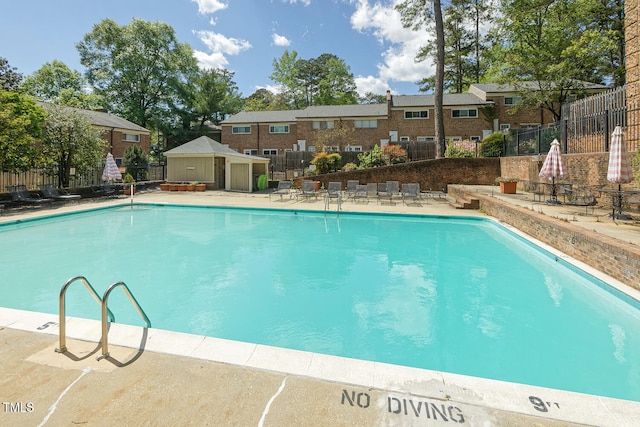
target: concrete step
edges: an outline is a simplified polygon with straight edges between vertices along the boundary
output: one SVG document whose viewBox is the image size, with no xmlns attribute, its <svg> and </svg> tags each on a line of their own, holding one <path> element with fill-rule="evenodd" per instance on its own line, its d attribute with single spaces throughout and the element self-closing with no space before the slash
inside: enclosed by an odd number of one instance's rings
<svg viewBox="0 0 640 427">
<path fill-rule="evenodd" d="M 479 203 L 479 199 L 473 198 L 469 199 L 456 199 L 455 203 L 454 201 L 449 204 L 456 209 L 471 209 L 478 210 L 480 207 Z"/>
</svg>

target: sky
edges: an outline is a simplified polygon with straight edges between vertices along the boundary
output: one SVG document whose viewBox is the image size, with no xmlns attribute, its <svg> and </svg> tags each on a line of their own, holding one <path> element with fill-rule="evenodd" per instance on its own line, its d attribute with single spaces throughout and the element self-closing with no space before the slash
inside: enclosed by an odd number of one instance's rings
<svg viewBox="0 0 640 427">
<path fill-rule="evenodd" d="M 32 74 L 44 64 L 56 60 L 64 62 L 69 68 L 84 72 L 76 46 L 95 25 L 108 17 L 120 25 L 126 25 L 134 18 L 168 23 L 175 29 L 177 40 L 191 45 L 202 68 L 225 68 L 235 73 L 234 78 L 243 97 L 247 97 L 260 88 L 275 90 L 275 83 L 268 77 L 273 71 L 273 60 L 281 57 L 285 50 L 296 51 L 301 59 L 312 59 L 324 53 L 334 54 L 345 61 L 354 77 L 359 93 L 385 94 L 388 88 L 394 94 L 419 94 L 417 81 L 434 73 L 431 61 L 416 63 L 414 59 L 419 47 L 427 42 L 427 34 L 403 28 L 398 14 L 392 7 L 401 0 L 111 0 L 23 0 L 4 2 L 0 16 L 0 55 L 25 76 Z"/>
</svg>

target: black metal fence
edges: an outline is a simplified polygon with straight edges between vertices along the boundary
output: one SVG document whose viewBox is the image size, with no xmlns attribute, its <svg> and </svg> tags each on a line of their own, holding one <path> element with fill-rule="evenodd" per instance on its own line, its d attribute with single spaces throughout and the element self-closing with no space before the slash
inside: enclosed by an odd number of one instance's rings
<svg viewBox="0 0 640 427">
<path fill-rule="evenodd" d="M 562 108 L 562 121 L 547 126 L 512 130 L 505 141 L 505 155 L 510 156 L 538 154 L 543 154 L 547 152 L 553 139 L 558 139 L 563 153 L 600 153 L 609 151 L 610 139 L 616 125 L 623 127 L 628 150 L 634 152 L 640 147 L 640 101 L 629 101 L 626 97 L 626 89 L 624 86 L 566 104 Z"/>
</svg>

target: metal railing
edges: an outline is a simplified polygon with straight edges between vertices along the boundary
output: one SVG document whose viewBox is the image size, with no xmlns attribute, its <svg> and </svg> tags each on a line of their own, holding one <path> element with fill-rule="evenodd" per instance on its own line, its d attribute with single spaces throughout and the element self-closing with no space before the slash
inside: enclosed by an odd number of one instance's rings
<svg viewBox="0 0 640 427">
<path fill-rule="evenodd" d="M 94 298 L 102 307 L 103 301 L 88 280 L 83 276 L 75 276 L 67 281 L 62 287 L 60 292 L 59 301 L 59 347 L 54 350 L 61 353 L 67 351 L 66 342 L 66 292 L 70 285 L 76 281 L 80 281 Z M 115 322 L 115 318 L 113 314 L 109 309 L 107 313 L 111 321 Z"/>
<path fill-rule="evenodd" d="M 108 347 L 108 315 L 109 311 L 108 306 L 108 297 L 113 290 L 118 287 L 122 287 L 125 293 L 144 321 L 149 329 L 151 326 L 151 322 L 125 283 L 120 281 L 111 285 L 105 292 L 101 302 L 102 310 L 102 354 L 97 358 L 100 359 L 105 358 L 109 356 Z"/>
</svg>

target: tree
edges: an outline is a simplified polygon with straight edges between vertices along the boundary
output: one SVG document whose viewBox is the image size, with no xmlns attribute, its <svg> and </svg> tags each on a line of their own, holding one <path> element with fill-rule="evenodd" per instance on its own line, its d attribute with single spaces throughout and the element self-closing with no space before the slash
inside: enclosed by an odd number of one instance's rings
<svg viewBox="0 0 640 427">
<path fill-rule="evenodd" d="M 168 105 L 178 97 L 178 83 L 187 81 L 190 75 L 197 71 L 197 62 L 189 45 L 177 41 L 174 30 L 170 25 L 158 22 L 149 22 L 139 19 L 133 19 L 128 25 L 120 26 L 110 19 L 105 19 L 94 27 L 77 46 L 81 59 L 81 64 L 87 68 L 86 74 L 89 82 L 94 88 L 96 93 L 104 97 L 106 107 L 140 126 L 146 127 L 151 124 L 158 125 L 169 112 Z"/>
<path fill-rule="evenodd" d="M 289 108 L 298 109 L 313 105 L 340 105 L 357 103 L 357 97 L 355 81 L 349 67 L 343 60 L 332 54 L 323 54 L 316 58 L 306 59 L 299 58 L 296 51 L 290 52 L 288 50 L 283 53 L 282 57 L 273 61 L 273 72 L 269 77 L 275 82 L 279 84 L 282 89 L 282 93 L 289 104 Z"/>
<path fill-rule="evenodd" d="M 0 57 L 0 90 L 16 92 L 19 88 L 20 83 L 23 77 L 22 74 L 18 73 L 16 68 L 10 66 L 8 61 L 5 57 Z"/>
<path fill-rule="evenodd" d="M 360 96 L 358 99 L 358 103 L 361 104 L 386 104 L 386 95 L 381 95 L 375 94 L 372 92 L 366 92 L 364 96 Z"/>
<path fill-rule="evenodd" d="M 381 148 L 376 144 L 370 151 L 358 154 L 359 164 L 359 169 L 363 169 L 375 167 L 383 166 L 387 163 L 383 157 Z"/>
<path fill-rule="evenodd" d="M 354 127 L 347 126 L 340 120 L 333 129 L 322 129 L 318 130 L 317 137 L 316 148 L 319 150 L 325 150 L 325 147 L 340 147 L 343 149 L 348 146 L 353 144 L 356 140 Z"/>
<path fill-rule="evenodd" d="M 87 109 L 96 109 L 102 107 L 102 101 L 100 97 L 86 91 L 88 83 L 81 73 L 75 70 L 71 70 L 67 65 L 60 61 L 54 60 L 53 62 L 45 64 L 31 75 L 26 77 L 21 87 L 24 92 L 43 101 L 53 103 Z"/>
<path fill-rule="evenodd" d="M 135 181 L 147 179 L 147 175 L 149 160 L 147 154 L 143 151 L 141 147 L 137 145 L 131 145 L 125 149 L 123 160 L 123 162 L 126 168 L 126 173 L 131 175 Z"/>
<path fill-rule="evenodd" d="M 1 90 L 0 95 L 0 170 L 16 173 L 27 170 L 33 167 L 38 156 L 39 151 L 36 144 L 42 134 L 42 129 L 45 113 L 43 109 L 37 106 L 32 98 L 22 94 Z"/>
<path fill-rule="evenodd" d="M 342 156 L 338 153 L 329 153 L 322 151 L 315 155 L 310 163 L 316 166 L 316 170 L 318 174 L 325 174 L 339 169 Z"/>
<path fill-rule="evenodd" d="M 522 97 L 521 108 L 539 107 L 552 113 L 556 121 L 560 119 L 560 106 L 567 101 L 569 95 L 582 93 L 585 82 L 604 82 L 612 77 L 606 70 L 610 70 L 607 60 L 612 45 L 607 36 L 593 26 L 593 19 L 584 11 L 581 1 L 527 0 L 508 0 L 503 5 L 503 16 L 499 23 L 492 49 L 494 72 L 498 80 L 514 85 Z"/>
<path fill-rule="evenodd" d="M 402 23 L 405 28 L 411 28 L 415 31 L 423 28 L 429 24 L 431 17 L 433 17 L 435 22 L 436 44 L 436 51 L 435 60 L 436 68 L 434 90 L 434 113 L 436 148 L 436 158 L 442 158 L 446 148 L 444 126 L 443 95 L 444 83 L 445 43 L 444 31 L 444 27 L 441 4 L 441 0 L 433 0 L 433 4 L 430 9 L 427 4 L 427 0 L 405 0 L 394 7 L 400 13 Z"/>
<path fill-rule="evenodd" d="M 101 137 L 100 132 L 76 109 L 48 103 L 45 107 L 47 116 L 42 137 L 42 147 L 41 166 L 50 173 L 58 175 L 58 185 L 62 187 L 69 187 L 71 167 L 79 174 L 85 173 L 99 162 L 104 154 L 106 143 Z"/>
</svg>

